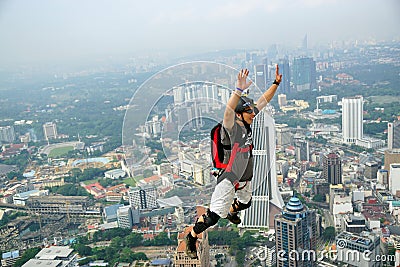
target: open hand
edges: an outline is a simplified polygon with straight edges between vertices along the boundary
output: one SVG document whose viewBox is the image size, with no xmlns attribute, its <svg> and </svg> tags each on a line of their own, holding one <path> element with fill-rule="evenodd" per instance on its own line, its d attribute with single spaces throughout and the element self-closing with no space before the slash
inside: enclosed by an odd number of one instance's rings
<svg viewBox="0 0 400 267">
<path fill-rule="evenodd" d="M 241 88 L 239 89 L 244 90 L 248 88 L 252 83 L 251 79 L 249 82 L 246 81 L 249 73 L 249 70 L 247 69 L 243 69 L 239 72 L 237 82 L 237 88 Z"/>
</svg>

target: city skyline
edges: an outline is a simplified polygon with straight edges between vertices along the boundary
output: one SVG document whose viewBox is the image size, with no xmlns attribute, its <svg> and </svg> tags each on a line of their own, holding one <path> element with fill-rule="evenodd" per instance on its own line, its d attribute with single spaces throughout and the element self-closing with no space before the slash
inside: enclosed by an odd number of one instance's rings
<svg viewBox="0 0 400 267">
<path fill-rule="evenodd" d="M 400 19 L 397 15 L 400 3 L 394 0 L 386 1 L 382 4 L 372 0 L 347 2 L 340 0 L 325 1 L 315 0 L 283 1 L 265 2 L 257 0 L 243 2 L 235 1 L 224 1 L 216 3 L 211 1 L 191 2 L 176 1 L 166 4 L 159 1 L 142 2 L 134 1 L 121 1 L 110 3 L 103 1 L 56 1 L 41 0 L 41 4 L 28 1 L 2 1 L 0 5 L 0 33 L 3 38 L 0 53 L 0 68 L 6 68 L 11 65 L 18 64 L 34 65 L 47 63 L 56 64 L 67 62 L 80 63 L 121 56 L 129 56 L 162 55 L 171 57 L 229 49 L 267 49 L 270 45 L 279 44 L 283 46 L 298 47 L 303 45 L 306 35 L 308 47 L 336 42 L 340 43 L 346 40 L 398 40 L 400 36 L 398 27 Z"/>
</svg>

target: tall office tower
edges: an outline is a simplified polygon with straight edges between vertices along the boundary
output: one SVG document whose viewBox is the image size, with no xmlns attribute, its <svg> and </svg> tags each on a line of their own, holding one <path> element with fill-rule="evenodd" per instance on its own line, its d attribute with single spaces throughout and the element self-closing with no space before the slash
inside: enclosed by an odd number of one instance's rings
<svg viewBox="0 0 400 267">
<path fill-rule="evenodd" d="M 307 34 L 306 34 L 303 39 L 302 44 L 302 49 L 306 51 L 308 48 L 308 39 Z"/>
<path fill-rule="evenodd" d="M 148 210 L 152 209 L 157 208 L 157 191 L 155 187 L 151 186 L 143 186 L 139 187 L 135 187 L 131 189 L 128 193 L 129 197 L 129 201 L 130 205 L 132 208 L 136 208 L 140 210 Z"/>
<path fill-rule="evenodd" d="M 400 197 L 400 163 L 394 163 L 390 165 L 389 184 L 389 191 L 391 191 L 392 195 L 398 197 Z"/>
<path fill-rule="evenodd" d="M 275 146 L 275 133 L 274 120 L 265 108 L 256 117 L 253 123 L 252 129 L 254 144 L 253 154 L 254 156 L 254 164 L 252 184 L 253 191 L 252 204 L 250 208 L 241 213 L 242 217 L 242 222 L 238 227 L 247 228 L 269 228 L 273 227 L 274 221 L 273 222 L 274 215 L 279 213 L 284 204 L 278 189 L 277 182 Z"/>
<path fill-rule="evenodd" d="M 296 142 L 296 159 L 298 162 L 305 161 L 310 161 L 309 144 L 307 141 L 303 140 Z"/>
<path fill-rule="evenodd" d="M 379 169 L 378 163 L 374 161 L 370 161 L 365 163 L 364 178 L 367 179 L 371 180 L 375 180 L 377 179 L 378 167 Z"/>
<path fill-rule="evenodd" d="M 57 133 L 56 124 L 52 122 L 48 122 L 43 125 L 43 127 L 44 135 L 46 140 L 55 139 L 57 138 Z"/>
<path fill-rule="evenodd" d="M 255 84 L 261 91 L 265 91 L 267 87 L 268 71 L 268 66 L 264 64 L 259 64 L 261 65 L 256 65 L 254 66 L 255 80 Z"/>
<path fill-rule="evenodd" d="M 342 98 L 342 128 L 343 142 L 346 143 L 354 144 L 357 139 L 363 139 L 363 96 L 356 96 L 354 97 L 350 97 Z"/>
<path fill-rule="evenodd" d="M 278 64 L 280 73 L 282 74 L 282 80 L 279 86 L 279 92 L 285 94 L 287 94 L 291 92 L 290 84 L 291 78 L 290 72 L 289 61 L 286 57 L 285 59 L 283 59 L 279 60 Z"/>
<path fill-rule="evenodd" d="M 316 64 L 313 58 L 302 57 L 300 58 L 295 58 L 293 62 L 292 69 L 292 76 L 294 87 L 297 91 L 302 91 L 316 89 L 317 86 L 316 81 Z"/>
<path fill-rule="evenodd" d="M 302 254 L 303 250 L 316 253 L 316 234 L 317 230 L 316 221 L 316 216 L 315 212 L 307 209 L 296 196 L 293 196 L 284 208 L 281 214 L 275 216 L 275 239 L 277 255 L 282 256 L 287 260 L 281 260 L 277 259 L 277 266 L 281 267 L 292 266 L 296 267 L 299 266 L 316 266 L 316 261 L 317 255 L 311 255 L 314 253 L 306 254 L 308 253 Z M 299 258 L 297 260 L 295 256 L 295 251 L 299 254 Z M 306 258 L 308 254 L 311 258 Z M 286 252 L 283 255 L 282 251 Z"/>
<path fill-rule="evenodd" d="M 386 149 L 384 153 L 384 169 L 388 171 L 388 178 L 390 174 L 390 165 L 394 163 L 400 163 L 400 149 Z"/>
<path fill-rule="evenodd" d="M 0 142 L 3 142 L 10 143 L 14 142 L 15 138 L 15 134 L 14 127 L 12 126 L 6 126 L 4 127 L 0 127 Z"/>
<path fill-rule="evenodd" d="M 279 94 L 278 97 L 278 101 L 279 107 L 282 107 L 287 105 L 287 99 L 285 94 Z"/>
<path fill-rule="evenodd" d="M 337 261 L 345 265 L 349 266 L 364 267 L 375 267 L 382 266 L 383 262 L 375 260 L 380 253 L 380 238 L 378 235 L 368 232 L 362 232 L 359 234 L 347 232 L 342 232 L 336 236 L 337 252 Z"/>
<path fill-rule="evenodd" d="M 335 153 L 330 153 L 326 155 L 324 155 L 323 164 L 323 168 L 322 177 L 327 180 L 329 184 L 333 185 L 342 184 L 342 163 L 340 157 Z"/>
<path fill-rule="evenodd" d="M 390 123 L 388 123 L 388 148 L 391 149 L 400 148 L 400 120 Z"/>
</svg>

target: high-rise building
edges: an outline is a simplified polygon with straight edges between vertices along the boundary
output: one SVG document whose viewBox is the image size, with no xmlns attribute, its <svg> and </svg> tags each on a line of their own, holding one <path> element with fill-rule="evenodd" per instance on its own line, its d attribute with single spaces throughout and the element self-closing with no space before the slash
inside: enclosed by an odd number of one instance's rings
<svg viewBox="0 0 400 267">
<path fill-rule="evenodd" d="M 388 174 L 388 170 L 383 169 L 379 169 L 381 170 L 378 170 L 377 175 L 377 179 L 378 183 L 383 184 L 381 185 L 386 185 L 386 187 L 389 183 L 388 176 L 389 178 Z"/>
<path fill-rule="evenodd" d="M 157 191 L 155 187 L 153 186 L 142 186 L 140 187 L 135 187 L 131 189 L 128 193 L 129 197 L 129 201 L 130 205 L 132 208 L 136 208 L 140 210 L 147 210 L 157 208 Z"/>
<path fill-rule="evenodd" d="M 278 97 L 278 101 L 279 107 L 282 107 L 287 105 L 287 101 L 286 96 L 285 94 L 279 94 Z"/>
<path fill-rule="evenodd" d="M 394 163 L 390 165 L 389 184 L 389 189 L 391 192 L 393 196 L 395 196 L 400 197 L 400 163 Z"/>
<path fill-rule="evenodd" d="M 14 127 L 12 126 L 6 126 L 4 127 L 0 127 L 0 142 L 3 142 L 10 143 L 14 142 L 15 138 L 15 134 Z"/>
<path fill-rule="evenodd" d="M 55 139 L 57 138 L 57 131 L 56 124 L 52 122 L 48 122 L 43 125 L 44 136 L 46 140 Z"/>
<path fill-rule="evenodd" d="M 400 120 L 394 122 L 388 123 L 388 147 L 389 149 L 393 149 L 400 148 Z"/>
<path fill-rule="evenodd" d="M 307 141 L 303 140 L 296 142 L 296 159 L 298 162 L 305 161 L 310 161 L 309 144 Z"/>
<path fill-rule="evenodd" d="M 327 180 L 329 184 L 333 185 L 342 184 L 342 163 L 340 158 L 338 154 L 334 153 L 330 153 L 326 155 L 324 155 L 323 164 L 323 168 L 322 177 Z"/>
<path fill-rule="evenodd" d="M 277 266 L 281 267 L 292 266 L 316 266 L 316 261 L 317 257 L 316 252 L 316 233 L 317 231 L 316 216 L 315 212 L 307 209 L 296 196 L 293 196 L 284 208 L 281 214 L 275 216 L 275 239 L 277 255 L 285 259 L 286 260 L 277 259 Z M 303 253 L 303 251 L 308 252 L 310 253 Z M 296 255 L 300 255 L 297 259 Z"/>
<path fill-rule="evenodd" d="M 272 228 L 274 223 L 273 220 L 274 215 L 279 213 L 284 204 L 278 189 L 277 182 L 275 146 L 275 133 L 274 120 L 266 109 L 263 109 L 256 117 L 253 123 L 252 129 L 254 144 L 253 154 L 254 158 L 254 166 L 252 183 L 253 193 L 251 207 L 242 212 L 242 222 L 238 227 L 249 228 Z"/>
<path fill-rule="evenodd" d="M 357 139 L 363 139 L 363 96 L 356 96 L 354 97 L 350 97 L 342 98 L 342 128 L 343 142 L 346 143 L 355 144 Z"/>
<path fill-rule="evenodd" d="M 378 169 L 379 167 L 377 162 L 373 161 L 368 161 L 370 162 L 366 162 L 365 165 L 364 175 L 365 179 L 376 180 L 377 176 Z"/>
<path fill-rule="evenodd" d="M 394 163 L 400 163 L 400 149 L 386 149 L 384 153 L 384 169 L 388 171 L 388 178 L 390 174 L 390 165 Z"/>
<path fill-rule="evenodd" d="M 292 69 L 292 76 L 294 88 L 298 91 L 302 91 L 316 89 L 317 86 L 316 81 L 316 63 L 312 58 L 304 57 L 299 58 L 295 58 L 293 62 Z"/>
<path fill-rule="evenodd" d="M 255 80 L 255 84 L 261 91 L 265 91 L 266 90 L 268 75 L 268 66 L 264 64 L 259 64 L 261 65 L 256 65 L 254 66 Z"/>
<path fill-rule="evenodd" d="M 282 74 L 282 78 L 281 82 L 279 86 L 279 92 L 285 94 L 287 94 L 291 92 L 290 82 L 291 80 L 290 69 L 289 64 L 289 60 L 285 58 L 286 59 L 281 59 L 278 64 L 280 73 Z"/>
<path fill-rule="evenodd" d="M 290 133 L 290 129 L 287 124 L 276 124 L 277 145 L 280 145 L 278 146 L 288 145 L 292 143 L 293 136 L 291 132 Z"/>
<path fill-rule="evenodd" d="M 120 228 L 124 228 L 131 229 L 133 226 L 133 221 L 132 210 L 131 206 L 122 206 L 117 209 L 117 217 L 118 225 Z"/>
</svg>

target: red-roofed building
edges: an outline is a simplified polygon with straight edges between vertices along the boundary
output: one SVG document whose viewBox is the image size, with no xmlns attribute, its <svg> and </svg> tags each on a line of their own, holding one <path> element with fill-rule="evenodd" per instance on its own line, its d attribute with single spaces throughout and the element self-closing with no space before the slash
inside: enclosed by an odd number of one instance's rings
<svg viewBox="0 0 400 267">
<path fill-rule="evenodd" d="M 100 183 L 97 182 L 92 184 L 87 185 L 84 187 L 89 194 L 93 195 L 96 199 L 103 198 L 105 197 L 106 190 L 105 189 Z"/>
<path fill-rule="evenodd" d="M 160 176 L 158 175 L 153 175 L 153 176 L 145 178 L 143 180 L 146 184 L 151 185 L 157 186 L 161 185 L 162 181 Z"/>
</svg>

